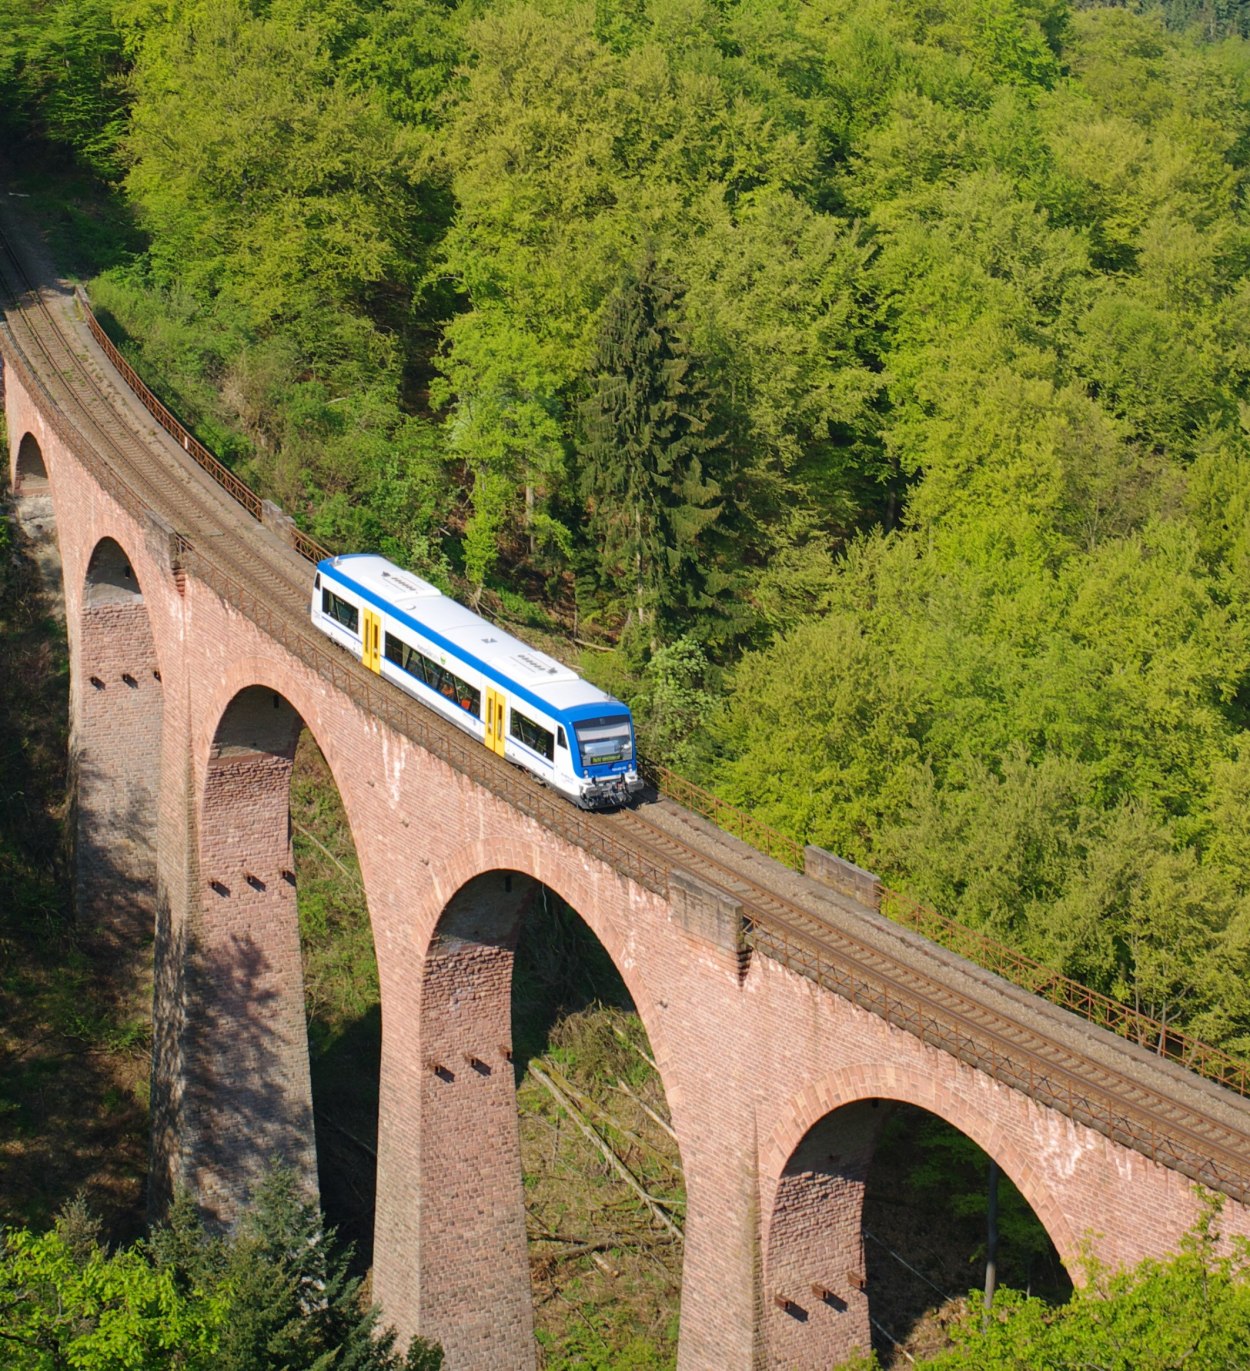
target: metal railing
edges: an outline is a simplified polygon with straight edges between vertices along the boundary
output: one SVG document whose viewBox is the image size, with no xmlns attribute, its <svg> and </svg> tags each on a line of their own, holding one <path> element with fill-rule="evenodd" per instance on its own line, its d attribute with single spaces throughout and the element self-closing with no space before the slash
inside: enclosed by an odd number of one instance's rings
<svg viewBox="0 0 1250 1371">
<path fill-rule="evenodd" d="M 1250 1065 L 1214 1046 L 1187 1035 L 1138 1010 L 1067 977 L 1031 957 L 951 919 L 912 898 L 891 889 L 882 890 L 882 909 L 891 919 L 1026 990 L 1078 1016 L 1244 1096 L 1250 1095 Z"/>
<path fill-rule="evenodd" d="M 262 500 L 250 487 L 227 468 L 190 432 L 149 388 L 108 337 L 95 315 L 81 287 L 76 287 L 75 293 L 92 336 L 131 389 L 157 421 L 202 468 L 234 499 L 259 520 L 262 512 Z"/>
<path fill-rule="evenodd" d="M 896 989 L 853 964 L 834 958 L 818 938 L 773 919 L 766 924 L 754 923 L 747 930 L 747 944 L 847 1000 L 1035 1100 L 1172 1169 L 1244 1203 L 1250 1200 L 1250 1160 L 1236 1146 L 1220 1144 L 1175 1120 L 1176 1105 L 1160 1093 L 1131 1081 L 1134 1102 L 1130 1105 L 1081 1075 L 983 1024 L 937 1004 L 909 989 Z M 966 1001 L 970 1013 L 978 1008 L 974 1002 Z"/>
<path fill-rule="evenodd" d="M 1118 1001 L 1066 977 L 1039 962 L 896 891 L 883 888 L 881 908 L 891 919 L 1024 989 L 1239 1094 L 1250 1095 L 1250 1065 L 1215 1047 L 1182 1033 Z M 402 731 L 465 774 L 486 784 L 534 818 L 532 786 L 520 787 L 502 772 L 480 773 L 478 751 L 462 746 L 451 748 L 409 707 L 396 705 L 394 690 L 374 688 L 340 659 L 311 645 L 305 635 L 289 633 L 284 621 L 265 602 L 230 579 L 206 557 L 185 542 L 187 556 L 195 560 L 205 580 L 217 587 L 229 583 L 228 599 L 262 627 L 371 712 L 386 720 L 403 716 Z M 805 867 L 803 844 L 665 767 L 640 758 L 639 770 L 662 795 L 695 812 L 767 856 L 802 874 Z M 76 293 L 90 332 L 147 409 L 213 479 L 257 519 L 262 518 L 263 500 L 202 445 L 151 391 L 106 336 L 81 288 Z M 629 876 L 640 859 L 628 846 L 611 840 L 612 857 L 607 857 L 607 836 L 585 824 L 569 826 L 564 822 L 571 807 L 544 797 L 543 820 L 585 849 L 610 860 Z M 329 549 L 296 528 L 289 534 L 296 551 L 313 562 L 332 555 Z M 646 887 L 666 894 L 668 883 L 649 872 L 635 876 Z"/>
<path fill-rule="evenodd" d="M 1215 1046 L 1188 1035 L 1124 1003 L 1081 984 L 1037 960 L 947 916 L 901 892 L 883 886 L 880 908 L 891 920 L 1049 1002 L 1243 1096 L 1250 1096 L 1250 1065 Z M 805 849 L 797 841 L 666 768 L 640 759 L 640 769 L 661 794 L 704 816 L 724 830 L 799 873 L 805 870 Z"/>
</svg>

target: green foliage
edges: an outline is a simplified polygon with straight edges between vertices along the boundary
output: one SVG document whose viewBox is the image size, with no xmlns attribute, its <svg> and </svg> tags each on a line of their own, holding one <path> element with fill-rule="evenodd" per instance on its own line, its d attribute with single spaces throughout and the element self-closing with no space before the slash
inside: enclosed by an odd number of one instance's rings
<svg viewBox="0 0 1250 1371">
<path fill-rule="evenodd" d="M 681 335 L 681 294 L 679 288 L 656 273 L 653 261 L 647 261 L 637 277 L 626 282 L 608 306 L 595 356 L 593 389 L 582 410 L 586 438 L 579 454 L 582 485 L 590 509 L 589 530 L 601 553 L 601 576 L 606 584 L 623 583 L 630 587 L 626 625 L 635 625 L 639 636 L 671 630 L 696 610 L 708 609 L 729 580 L 714 564 L 709 551 L 714 526 L 724 513 L 718 456 L 724 440 L 716 434 L 705 382 Z"/>
<path fill-rule="evenodd" d="M 199 1291 L 181 1289 L 174 1272 L 153 1265 L 138 1248 L 109 1254 L 92 1242 L 74 1241 L 64 1230 L 57 1228 L 39 1237 L 25 1230 L 6 1230 L 0 1252 L 0 1339 L 5 1347 L 6 1365 L 17 1371 L 56 1371 L 65 1366 L 87 1371 L 139 1371 L 169 1366 L 196 1371 L 220 1365 L 215 1356 L 230 1306 L 224 1292 L 209 1297 Z"/>
<path fill-rule="evenodd" d="M 1241 990 L 1246 958 L 1243 877 L 1210 826 L 1232 823 L 1243 729 L 1236 696 L 1247 667 L 1244 625 L 1209 581 L 1193 535 L 1182 523 L 1166 522 L 1064 558 L 1057 573 L 1031 575 L 1022 559 L 985 558 L 972 540 L 950 547 L 903 534 L 863 544 L 843 563 L 824 614 L 738 666 L 711 735 L 720 756 L 710 771 L 722 793 L 781 826 L 902 880 L 938 907 L 1158 1016 L 1231 1043 L 1246 1041 L 1250 1006 Z"/>
<path fill-rule="evenodd" d="M 944 1230 L 954 1255 L 964 1264 L 959 1289 L 975 1287 L 983 1276 L 986 1251 L 986 1225 L 989 1158 L 973 1141 L 940 1119 L 915 1107 L 894 1105 L 878 1140 L 872 1163 L 873 1174 L 889 1178 L 889 1201 L 905 1208 L 920 1228 Z M 1001 1284 L 1045 1292 L 1051 1299 L 1068 1297 L 1071 1287 L 1044 1227 L 1008 1176 L 998 1174 L 998 1279 Z"/>
<path fill-rule="evenodd" d="M 114 21 L 112 4 L 102 0 L 5 0 L 0 5 L 0 86 L 7 94 L 0 113 L 0 125 L 65 146 L 95 171 L 108 175 L 118 173 L 117 144 L 124 127 L 125 110 L 121 95 L 124 44 Z"/>
<path fill-rule="evenodd" d="M 595 669 L 635 704 L 646 745 L 797 836 L 830 846 L 1073 974 L 1231 1045 L 1250 1043 L 1250 896 L 1243 844 L 1250 624 L 1250 218 L 1250 55 L 1240 0 L 1065 5 L 1061 0 L 682 0 L 512 0 L 158 5 L 135 0 L 114 8 L 7 0 L 0 67 L 14 93 L 11 127 L 61 142 L 97 165 L 124 158 L 125 192 L 149 243 L 94 288 L 139 365 L 234 466 L 331 544 L 380 548 L 453 589 L 547 595 L 551 621 L 617 639 Z"/>
<path fill-rule="evenodd" d="M 655 652 L 646 665 L 643 691 L 631 700 L 642 753 L 650 759 L 681 771 L 689 757 L 689 742 L 717 702 L 717 694 L 708 687 L 713 674 L 704 649 L 691 637 L 683 636 Z"/>
<path fill-rule="evenodd" d="M 980 1301 L 974 1295 L 966 1316 L 954 1328 L 955 1350 L 925 1363 L 936 1371 L 1018 1371 L 1065 1366 L 1095 1366 L 1113 1371 L 1219 1371 L 1242 1364 L 1250 1335 L 1250 1270 L 1245 1242 L 1234 1240 L 1231 1251 L 1221 1251 L 1218 1242 L 1218 1204 L 1213 1203 L 1173 1257 L 1112 1274 L 1092 1266 L 1068 1303 L 1057 1307 L 1009 1290 L 999 1290 L 988 1326 L 983 1331 Z"/>
<path fill-rule="evenodd" d="M 177 1198 L 167 1226 L 154 1232 L 146 1250 L 155 1276 L 221 1310 L 214 1338 L 212 1365 L 226 1371 L 322 1371 L 332 1367 L 363 1371 L 437 1371 L 443 1360 L 439 1348 L 418 1338 L 404 1357 L 394 1350 L 394 1332 L 379 1330 L 379 1310 L 362 1305 L 359 1280 L 348 1275 L 349 1254 L 336 1245 L 333 1232 L 325 1229 L 316 1206 L 304 1195 L 293 1172 L 275 1166 L 260 1184 L 236 1229 L 224 1238 L 211 1235 L 202 1227 L 189 1196 Z"/>
</svg>

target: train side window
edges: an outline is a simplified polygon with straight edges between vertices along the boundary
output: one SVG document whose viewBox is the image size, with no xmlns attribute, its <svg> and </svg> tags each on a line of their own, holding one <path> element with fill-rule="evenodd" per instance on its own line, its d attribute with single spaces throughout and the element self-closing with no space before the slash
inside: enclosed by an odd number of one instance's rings
<svg viewBox="0 0 1250 1371">
<path fill-rule="evenodd" d="M 511 711 L 510 732 L 513 737 L 550 761 L 554 758 L 555 737 L 550 731 L 518 711 L 513 707 Z"/>
<path fill-rule="evenodd" d="M 567 750 L 567 742 L 565 732 L 562 726 L 558 726 L 556 737 L 557 746 L 563 749 Z"/>
<path fill-rule="evenodd" d="M 401 669 L 476 717 L 480 717 L 481 705 L 481 691 L 440 665 L 403 640 L 388 632 L 385 636 L 384 657 Z"/>
<path fill-rule="evenodd" d="M 359 609 L 326 588 L 322 589 L 322 611 L 353 633 L 357 633 L 359 628 Z"/>
<path fill-rule="evenodd" d="M 315 575 L 314 590 L 321 589 L 321 577 L 319 572 Z"/>
</svg>

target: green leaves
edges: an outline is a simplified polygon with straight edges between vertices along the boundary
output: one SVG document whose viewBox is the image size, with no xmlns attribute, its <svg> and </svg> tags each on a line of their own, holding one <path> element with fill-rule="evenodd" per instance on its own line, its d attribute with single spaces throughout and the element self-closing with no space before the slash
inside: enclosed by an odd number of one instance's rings
<svg viewBox="0 0 1250 1371">
<path fill-rule="evenodd" d="M 1209 1200 L 1205 1216 L 1186 1237 L 1177 1255 L 1113 1274 L 1092 1266 L 1087 1283 L 1077 1288 L 1067 1304 L 1051 1309 L 1042 1300 L 1000 1290 L 984 1331 L 979 1298 L 974 1294 L 967 1313 L 955 1328 L 956 1350 L 924 1364 L 936 1371 L 1022 1371 L 1055 1367 L 1096 1367 L 1111 1371 L 1223 1371 L 1241 1363 L 1250 1333 L 1250 1284 L 1244 1240 L 1234 1240 L 1231 1252 L 1220 1252 L 1217 1218 L 1219 1204 Z"/>
<path fill-rule="evenodd" d="M 1226 1041 L 1242 1040 L 1250 1027 L 1244 879 L 1235 851 L 1236 813 L 1242 782 L 1241 714 L 1234 704 L 1250 664 L 1247 628 L 1209 582 L 1194 534 L 1178 522 L 1152 522 L 1138 535 L 1105 538 L 1088 551 L 1066 550 L 1051 570 L 990 544 L 950 536 L 957 517 L 948 513 L 936 531 L 865 541 L 842 562 L 822 613 L 743 661 L 730 678 L 730 697 L 712 727 L 711 777 L 721 793 L 795 835 L 844 853 L 910 888 L 945 912 L 1019 946 L 1057 969 Z M 1005 500 L 997 516 L 978 498 L 974 535 L 1019 528 Z"/>
<path fill-rule="evenodd" d="M 633 587 L 626 621 L 645 633 L 677 626 L 694 610 L 707 610 L 725 581 L 711 559 L 712 529 L 724 511 L 719 476 L 723 438 L 717 433 L 704 377 L 682 334 L 681 289 L 647 260 L 637 276 L 626 280 L 609 305 L 597 351 L 593 389 L 583 408 L 585 441 L 579 454 L 582 488 L 591 510 L 590 523 L 601 549 L 601 576 L 607 585 L 622 579 Z"/>
<path fill-rule="evenodd" d="M 224 292 L 246 306 L 256 329 L 319 312 L 321 299 L 345 305 L 358 300 L 369 285 L 403 273 L 401 225 L 413 167 L 402 138 L 372 98 L 347 88 L 312 29 L 279 18 L 257 19 L 242 5 L 190 6 L 175 25 L 155 26 L 140 34 L 133 82 L 135 103 L 127 145 L 132 164 L 126 186 L 154 236 L 154 260 L 168 277 L 181 276 L 197 291 Z"/>
<path fill-rule="evenodd" d="M 57 1229 L 38 1237 L 23 1230 L 7 1230 L 0 1253 L 0 1341 L 5 1349 L 5 1363 L 15 1371 L 57 1371 L 66 1366 L 81 1371 L 156 1371 L 157 1367 L 204 1371 L 217 1366 L 216 1351 L 230 1306 L 224 1295 L 205 1296 L 201 1291 L 183 1291 L 172 1272 L 155 1268 L 138 1249 L 109 1254 L 94 1246 L 81 1253 Z"/>
<path fill-rule="evenodd" d="M 4 0 L 0 5 L 0 87 L 7 93 L 0 119 L 69 148 L 98 175 L 113 176 L 118 172 L 117 143 L 123 129 L 125 112 L 121 88 L 123 65 L 122 38 L 115 23 L 111 5 L 104 0 Z"/>
</svg>

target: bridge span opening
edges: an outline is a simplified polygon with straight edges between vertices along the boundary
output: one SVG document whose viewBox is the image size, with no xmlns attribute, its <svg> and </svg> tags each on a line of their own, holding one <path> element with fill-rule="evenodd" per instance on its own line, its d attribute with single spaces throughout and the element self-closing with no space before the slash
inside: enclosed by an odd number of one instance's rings
<svg viewBox="0 0 1250 1371">
<path fill-rule="evenodd" d="M 195 1191 L 207 1213 L 231 1220 L 264 1170 L 274 1159 L 295 1169 L 320 1197 L 329 1222 L 354 1244 L 361 1269 L 371 1263 L 375 1199 L 381 1018 L 375 950 L 356 847 L 336 777 L 301 714 L 281 693 L 258 684 L 236 693 L 217 725 L 199 805 L 200 912 L 186 954 L 189 987 L 187 1089 L 190 1127 L 184 1152 L 196 1157 Z"/>
<path fill-rule="evenodd" d="M 494 869 L 469 880 L 448 902 L 430 943 L 422 973 L 421 1036 L 425 1073 L 421 1092 L 420 1223 L 428 1259 L 423 1269 L 420 1332 L 445 1340 L 450 1364 L 534 1366 L 534 1341 L 562 1362 L 599 1362 L 611 1349 L 666 1363 L 675 1354 L 681 1282 L 685 1188 L 680 1154 L 648 1036 L 620 971 L 585 917 L 547 886 L 519 872 Z"/>
<path fill-rule="evenodd" d="M 56 514 L 49 475 L 42 448 L 32 433 L 22 435 L 13 458 L 12 479 L 13 506 L 20 532 L 36 564 L 54 613 L 62 622 L 65 617 L 65 607 L 61 557 L 57 533 Z"/>
<path fill-rule="evenodd" d="M 988 1264 L 998 1286 L 1009 1286 L 1061 1303 L 1071 1295 L 1072 1282 L 1043 1223 L 1005 1169 L 956 1126 L 926 1109 L 898 1100 L 870 1097 L 834 1109 L 812 1126 L 793 1152 L 778 1183 L 768 1238 L 767 1274 L 769 1367 L 831 1365 L 871 1347 L 885 1371 L 897 1371 L 946 1347 L 945 1325 L 966 1310 L 970 1291 L 985 1291 Z"/>
</svg>

